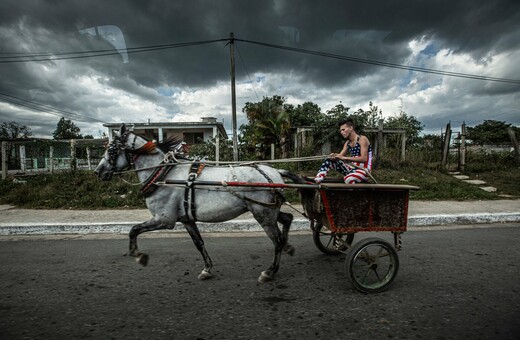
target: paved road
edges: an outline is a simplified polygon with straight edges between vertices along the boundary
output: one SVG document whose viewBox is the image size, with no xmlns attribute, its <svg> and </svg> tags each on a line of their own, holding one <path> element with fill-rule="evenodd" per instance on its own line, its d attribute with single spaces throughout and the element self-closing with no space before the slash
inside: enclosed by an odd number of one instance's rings
<svg viewBox="0 0 520 340">
<path fill-rule="evenodd" d="M 520 249 L 517 245 L 520 234 L 520 224 L 483 227 L 414 230 L 403 234 L 404 250 L 400 252 L 401 268 L 394 285 L 383 294 L 365 295 L 353 290 L 343 273 L 344 256 L 332 257 L 321 254 L 314 246 L 308 233 L 292 234 L 291 241 L 298 251 L 294 257 L 283 256 L 280 273 L 273 283 L 258 284 L 257 277 L 270 261 L 272 247 L 269 240 L 264 236 L 225 237 L 208 234 L 205 238 L 208 249 L 214 260 L 216 277 L 209 281 L 198 281 L 197 276 L 203 264 L 190 239 L 184 236 L 141 238 L 140 247 L 151 255 L 149 267 L 141 267 L 130 258 L 122 256 L 127 246 L 127 237 L 102 235 L 38 237 L 27 238 L 2 238 L 0 245 L 0 339 L 36 338 L 41 339 L 72 338 L 117 339 L 357 339 L 414 338 L 437 339 L 518 339 L 520 310 L 520 284 L 519 277 Z"/>
</svg>

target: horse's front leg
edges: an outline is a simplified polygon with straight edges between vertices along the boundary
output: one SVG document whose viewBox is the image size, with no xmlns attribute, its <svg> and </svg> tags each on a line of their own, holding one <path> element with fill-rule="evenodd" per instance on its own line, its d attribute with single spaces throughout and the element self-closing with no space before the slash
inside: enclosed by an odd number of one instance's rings
<svg viewBox="0 0 520 340">
<path fill-rule="evenodd" d="M 211 272 L 211 268 L 213 267 L 212 261 L 205 248 L 204 243 L 197 226 L 196 226 L 195 222 L 187 222 L 183 224 L 191 237 L 196 247 L 201 254 L 205 263 L 205 266 L 201 273 L 199 274 L 198 279 L 203 280 L 209 279 L 213 276 Z"/>
<path fill-rule="evenodd" d="M 154 219 L 151 219 L 147 221 L 136 225 L 132 227 L 129 233 L 129 250 L 128 255 L 135 257 L 137 262 L 145 267 L 148 263 L 149 256 L 146 254 L 138 251 L 137 240 L 138 235 L 150 231 L 166 229 L 173 229 L 175 226 L 175 224 L 168 224 L 162 223 Z"/>
</svg>

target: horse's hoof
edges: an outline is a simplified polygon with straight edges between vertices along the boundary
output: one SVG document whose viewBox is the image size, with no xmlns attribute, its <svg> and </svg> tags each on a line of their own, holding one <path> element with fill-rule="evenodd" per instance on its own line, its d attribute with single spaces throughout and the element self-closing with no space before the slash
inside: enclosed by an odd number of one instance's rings
<svg viewBox="0 0 520 340">
<path fill-rule="evenodd" d="M 139 253 L 136 258 L 136 262 L 137 262 L 143 266 L 147 266 L 149 260 L 149 256 L 147 254 L 143 253 Z"/>
<path fill-rule="evenodd" d="M 258 279 L 258 282 L 263 283 L 268 282 L 274 279 L 273 278 L 273 277 L 269 275 L 268 275 L 266 271 L 263 271 Z"/>
<path fill-rule="evenodd" d="M 198 279 L 201 280 L 206 280 L 212 278 L 213 276 L 210 272 L 204 269 L 198 276 Z"/>
</svg>

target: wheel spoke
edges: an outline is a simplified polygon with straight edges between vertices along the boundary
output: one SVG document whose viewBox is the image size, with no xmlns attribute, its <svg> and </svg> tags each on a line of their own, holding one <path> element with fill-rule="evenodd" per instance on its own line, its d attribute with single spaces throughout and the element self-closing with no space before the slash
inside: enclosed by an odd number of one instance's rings
<svg viewBox="0 0 520 340">
<path fill-rule="evenodd" d="M 352 247 L 347 254 L 346 263 L 346 272 L 351 282 L 356 289 L 366 293 L 374 293 L 383 291 L 392 283 L 397 273 L 399 266 L 399 261 L 396 252 L 392 246 L 384 240 L 377 238 L 368 238 L 359 242 Z"/>
</svg>

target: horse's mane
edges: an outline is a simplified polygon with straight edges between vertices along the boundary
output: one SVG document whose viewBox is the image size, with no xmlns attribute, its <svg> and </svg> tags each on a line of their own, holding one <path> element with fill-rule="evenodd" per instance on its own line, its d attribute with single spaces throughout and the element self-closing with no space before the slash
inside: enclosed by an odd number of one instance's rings
<svg viewBox="0 0 520 340">
<path fill-rule="evenodd" d="M 174 136 L 170 137 L 166 140 L 157 144 L 157 148 L 159 148 L 162 152 L 166 153 L 170 151 L 175 147 L 179 145 L 182 141 L 182 139 Z"/>
<path fill-rule="evenodd" d="M 179 138 L 173 136 L 162 142 L 158 143 L 150 141 L 149 141 L 138 149 L 134 151 L 134 153 L 139 154 L 148 154 L 152 153 L 157 149 L 158 149 L 164 153 L 166 153 L 172 150 L 183 141 Z"/>
</svg>

